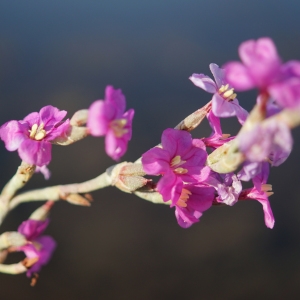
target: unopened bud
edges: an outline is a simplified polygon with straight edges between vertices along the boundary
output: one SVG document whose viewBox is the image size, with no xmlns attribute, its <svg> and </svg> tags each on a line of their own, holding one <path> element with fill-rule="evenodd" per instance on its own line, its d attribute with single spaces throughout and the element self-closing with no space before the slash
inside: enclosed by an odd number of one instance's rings
<svg viewBox="0 0 300 300">
<path fill-rule="evenodd" d="M 91 196 L 89 193 L 87 197 L 84 197 L 79 194 L 68 194 L 61 198 L 64 200 L 65 200 L 70 203 L 76 205 L 84 206 L 88 206 L 92 205 L 90 203 L 92 200 Z"/>
<path fill-rule="evenodd" d="M 132 163 L 125 162 L 109 168 L 107 172 L 110 176 L 112 181 L 112 185 L 116 186 L 116 187 L 125 192 L 130 193 L 146 185 L 149 180 L 142 177 L 145 173 L 141 163 Z"/>
</svg>

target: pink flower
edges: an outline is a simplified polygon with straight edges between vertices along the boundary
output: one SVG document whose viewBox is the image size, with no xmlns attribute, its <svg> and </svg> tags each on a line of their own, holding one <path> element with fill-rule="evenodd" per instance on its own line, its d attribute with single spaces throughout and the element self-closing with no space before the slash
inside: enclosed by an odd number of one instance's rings
<svg viewBox="0 0 300 300">
<path fill-rule="evenodd" d="M 53 252 L 56 247 L 56 243 L 51 236 L 41 236 L 41 235 L 49 224 L 49 220 L 39 221 L 30 219 L 24 222 L 18 227 L 18 232 L 25 236 L 29 243 L 23 246 L 17 248 L 18 251 L 23 251 L 27 258 L 31 260 L 31 265 L 27 272 L 27 276 L 30 277 L 35 273 L 39 272 L 42 266 L 47 264 L 51 257 Z"/>
<path fill-rule="evenodd" d="M 164 201 L 172 200 L 173 204 L 176 204 L 179 197 L 178 193 L 176 193 L 176 188 L 183 186 L 183 182 L 190 183 L 197 183 L 202 182 L 209 176 L 210 170 L 205 164 L 207 156 L 204 143 L 200 140 L 196 139 L 192 139 L 191 134 L 185 131 L 182 131 L 169 128 L 164 131 L 162 135 L 162 147 L 154 147 L 142 155 L 142 163 L 145 172 L 150 175 L 163 175 L 157 185 L 157 189 L 163 197 Z"/>
<path fill-rule="evenodd" d="M 220 68 L 215 64 L 210 64 L 210 69 L 214 77 L 215 81 L 214 81 L 209 77 L 203 74 L 194 74 L 189 78 L 195 85 L 208 92 L 214 94 L 212 100 L 212 110 L 214 115 L 218 117 L 229 117 L 236 116 L 242 125 L 246 119 L 249 113 L 240 106 L 233 89 L 229 85 L 225 80 L 224 75 L 224 70 Z"/>
<path fill-rule="evenodd" d="M 199 221 L 199 219 L 204 211 L 208 210 L 212 205 L 215 195 L 214 188 L 205 186 L 198 185 L 186 184 L 181 188 L 177 187 L 176 191 L 178 194 L 178 200 L 175 206 L 175 215 L 177 219 L 178 224 L 183 228 L 187 228 Z"/>
<path fill-rule="evenodd" d="M 263 208 L 265 224 L 267 227 L 272 229 L 274 226 L 275 221 L 268 197 L 272 195 L 274 193 L 270 190 L 272 190 L 272 186 L 266 183 L 268 176 L 268 171 L 264 170 L 266 171 L 263 171 L 254 178 L 253 177 L 253 182 L 255 185 L 254 187 L 249 189 L 243 190 L 241 194 L 240 195 L 239 200 L 256 200 L 260 202 Z"/>
<path fill-rule="evenodd" d="M 270 38 L 261 38 L 256 41 L 254 40 L 249 40 L 241 44 L 239 48 L 239 54 L 242 62 L 229 62 L 224 66 L 226 79 L 236 90 L 242 91 L 251 89 L 255 87 L 259 89 L 261 94 L 266 93 L 270 95 L 281 107 L 293 107 L 298 105 L 300 101 L 300 62 L 296 61 L 291 61 L 285 64 L 282 63 L 275 46 L 273 42 Z"/>
<path fill-rule="evenodd" d="M 272 165 L 274 166 L 278 166 L 284 162 L 287 158 L 291 152 L 293 144 L 293 139 L 291 135 L 290 130 L 286 124 L 273 119 L 274 120 L 267 120 L 254 126 L 250 131 L 245 131 L 240 133 L 236 138 L 239 144 L 239 150 L 245 155 L 246 159 L 250 162 L 262 162 L 269 158 Z"/>
<path fill-rule="evenodd" d="M 50 163 L 51 159 L 51 150 L 52 148 L 51 141 L 58 137 L 63 136 L 69 128 L 69 120 L 62 122 L 62 119 L 66 116 L 67 112 L 65 111 L 61 111 L 54 107 L 49 105 L 42 108 L 39 113 L 37 112 L 33 112 L 23 119 L 25 120 L 18 121 L 14 120 L 8 122 L 1 126 L 0 131 L 0 138 L 4 141 L 6 149 L 10 151 L 18 150 L 19 155 L 21 159 L 29 164 L 36 165 L 41 167 Z"/>
<path fill-rule="evenodd" d="M 238 202 L 239 196 L 242 190 L 242 185 L 240 181 L 234 173 L 220 174 L 216 173 L 212 173 L 208 180 L 205 183 L 215 188 L 218 194 L 219 195 L 215 198 L 217 202 L 231 206 Z"/>
<path fill-rule="evenodd" d="M 105 92 L 105 100 L 98 100 L 93 103 L 92 104 L 89 109 L 89 113 L 87 125 L 91 135 L 98 137 L 101 136 L 105 136 L 105 144 L 106 152 L 113 160 L 118 160 L 126 153 L 128 141 L 131 139 L 132 133 L 132 121 L 134 114 L 133 108 L 125 112 L 125 107 L 126 105 L 125 98 L 120 89 L 116 90 L 111 86 L 107 86 Z"/>
</svg>

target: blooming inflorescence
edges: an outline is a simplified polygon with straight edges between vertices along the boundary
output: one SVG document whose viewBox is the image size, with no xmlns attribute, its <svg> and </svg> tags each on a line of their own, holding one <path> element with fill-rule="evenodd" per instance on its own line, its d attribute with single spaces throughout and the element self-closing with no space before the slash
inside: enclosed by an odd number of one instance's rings
<svg viewBox="0 0 300 300">
<path fill-rule="evenodd" d="M 11 273 L 25 272 L 30 277 L 41 269 L 49 260 L 57 243 L 50 237 L 41 235 L 49 223 L 43 211 L 48 211 L 56 200 L 62 199 L 75 204 L 89 206 L 91 198 L 88 192 L 111 185 L 155 203 L 164 203 L 175 209 L 175 214 L 178 224 L 185 229 L 197 222 L 205 211 L 214 206 L 226 205 L 232 206 L 241 201 L 256 200 L 262 205 L 265 223 L 268 228 L 273 228 L 275 221 L 268 197 L 273 194 L 272 187 L 268 182 L 270 167 L 282 164 L 290 155 L 293 144 L 291 129 L 300 124 L 300 61 L 292 61 L 283 64 L 270 37 L 243 42 L 238 49 L 242 62 L 227 62 L 222 69 L 215 64 L 209 64 L 214 80 L 203 74 L 194 74 L 189 78 L 195 85 L 214 95 L 210 102 L 190 115 L 177 125 L 176 129 L 168 128 L 163 131 L 161 138 L 161 144 L 147 151 L 134 163 L 124 162 L 108 168 L 106 172 L 96 178 L 80 184 L 61 185 L 16 195 L 17 191 L 26 184 L 34 172 L 42 172 L 47 179 L 51 175 L 47 167 L 51 160 L 51 144 L 68 145 L 89 135 L 96 136 L 105 136 L 105 150 L 110 157 L 117 161 L 125 154 L 132 132 L 133 109 L 125 110 L 126 106 L 125 97 L 120 90 L 107 85 L 104 99 L 93 102 L 88 110 L 80 110 L 69 120 L 62 121 L 67 113 L 49 105 L 36 112 L 29 114 L 24 120 L 7 122 L 0 129 L 0 136 L 9 151 L 18 150 L 19 155 L 23 161 L 16 174 L 7 184 L 0 195 L 0 221 L 19 203 L 35 200 L 51 200 L 33 213 L 34 217 L 22 223 L 17 232 L 0 234 L 0 261 L 8 252 L 23 251 L 27 257 L 24 261 L 10 269 L 0 263 L 0 271 L 9 269 Z M 236 91 L 244 91 L 255 87 L 259 91 L 253 110 L 249 113 L 244 109 L 237 99 Z M 241 125 L 236 137 L 222 132 L 221 118 L 236 117 Z M 211 136 L 194 138 L 190 132 L 200 124 L 206 116 L 212 130 Z M 143 177 L 147 175 L 158 176 L 158 180 Z M 245 187 L 243 182 L 251 182 L 252 187 Z"/>
</svg>

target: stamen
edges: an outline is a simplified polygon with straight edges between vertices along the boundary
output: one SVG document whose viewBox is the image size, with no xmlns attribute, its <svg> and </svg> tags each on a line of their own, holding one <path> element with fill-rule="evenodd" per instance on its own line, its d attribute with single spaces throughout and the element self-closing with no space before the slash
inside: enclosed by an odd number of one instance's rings
<svg viewBox="0 0 300 300">
<path fill-rule="evenodd" d="M 127 120 L 125 119 L 117 119 L 119 120 L 115 120 L 110 123 L 110 126 L 113 131 L 115 136 L 117 137 L 121 137 L 128 132 L 128 129 L 124 129 L 124 127 L 127 123 Z"/>
<path fill-rule="evenodd" d="M 234 93 L 234 89 L 233 88 L 229 90 L 228 90 L 225 92 L 224 92 L 223 96 L 226 98 L 231 97 Z"/>
<path fill-rule="evenodd" d="M 181 156 L 179 155 L 175 156 L 171 161 L 171 167 L 173 167 L 180 164 L 181 160 Z"/>
<path fill-rule="evenodd" d="M 190 195 L 192 194 L 191 191 L 188 190 L 183 188 L 179 199 L 176 204 L 177 205 L 181 207 L 187 207 L 187 203 L 186 203 L 189 198 Z"/>
<path fill-rule="evenodd" d="M 179 167 L 180 168 L 176 168 L 174 171 L 174 173 L 179 174 L 185 174 L 189 171 L 187 169 Z"/>
<path fill-rule="evenodd" d="M 223 85 L 220 87 L 218 91 L 219 93 L 225 100 L 230 101 L 234 100 L 238 94 L 234 93 L 234 89 L 233 88 L 229 89 L 227 88 L 229 88 L 229 84 L 224 85 L 226 86 Z"/>
<path fill-rule="evenodd" d="M 36 124 L 33 125 L 31 129 L 30 131 L 29 129 L 30 135 L 29 137 L 32 139 L 38 140 L 38 141 L 43 139 L 46 135 L 46 131 L 42 128 L 44 128 L 44 123 L 41 123 L 39 126 Z"/>
<path fill-rule="evenodd" d="M 226 139 L 230 137 L 230 134 L 222 134 L 221 140 L 222 139 Z"/>
<path fill-rule="evenodd" d="M 181 207 L 187 207 L 187 204 L 184 200 L 180 199 L 179 199 L 176 204 L 177 205 Z"/>
<path fill-rule="evenodd" d="M 45 137 L 46 133 L 46 131 L 44 130 L 42 130 L 36 134 L 34 138 L 36 139 L 34 140 L 41 140 Z"/>
<path fill-rule="evenodd" d="M 35 135 L 37 131 L 38 127 L 38 125 L 36 124 L 34 124 L 31 129 L 30 131 L 29 129 L 30 134 L 30 138 L 34 138 Z"/>
</svg>

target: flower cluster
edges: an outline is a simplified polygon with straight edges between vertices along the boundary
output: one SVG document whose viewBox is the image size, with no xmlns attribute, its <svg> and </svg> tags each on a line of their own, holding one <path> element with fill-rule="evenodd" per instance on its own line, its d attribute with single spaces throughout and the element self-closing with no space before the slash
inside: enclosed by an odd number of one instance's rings
<svg viewBox="0 0 300 300">
<path fill-rule="evenodd" d="M 143 154 L 142 161 L 144 170 L 147 174 L 161 176 L 155 188 L 162 196 L 164 202 L 170 201 L 171 207 L 175 206 L 175 212 L 179 225 L 186 228 L 198 221 L 203 212 L 213 205 L 223 204 L 231 206 L 239 201 L 249 199 L 255 199 L 262 204 L 265 217 L 265 223 L 267 227 L 274 228 L 274 219 L 268 198 L 272 194 L 271 187 L 267 182 L 270 166 L 277 166 L 284 162 L 290 154 L 293 142 L 288 124 L 281 119 L 280 114 L 284 109 L 299 107 L 300 97 L 300 62 L 294 61 L 282 64 L 272 40 L 268 38 L 263 38 L 256 41 L 247 41 L 240 46 L 239 51 L 243 64 L 238 62 L 232 62 L 225 64 L 224 68 L 220 68 L 215 64 L 210 64 L 210 69 L 214 77 L 215 81 L 203 74 L 194 74 L 189 78 L 196 86 L 212 94 L 211 109 L 206 116 L 213 131 L 211 136 L 200 139 L 193 139 L 190 133 L 169 129 L 163 132 L 161 145 L 150 150 Z M 257 86 L 259 93 L 256 106 L 249 116 L 247 111 L 239 104 L 235 90 L 243 91 Z M 222 133 L 220 118 L 224 118 L 236 116 L 242 127 L 237 137 Z M 233 163 L 235 154 L 238 154 L 242 167 L 240 171 L 236 172 L 237 166 Z M 242 181 L 253 181 L 253 189 L 243 189 Z M 206 148 L 211 149 L 210 159 L 206 160 L 207 155 Z M 208 161 L 216 163 L 214 167 Z"/>
<path fill-rule="evenodd" d="M 256 200 L 262 205 L 265 223 L 268 228 L 273 228 L 275 221 L 268 197 L 273 194 L 272 187 L 268 182 L 270 167 L 281 165 L 288 157 L 291 152 L 293 144 L 291 129 L 300 125 L 300 61 L 281 62 L 273 42 L 269 37 L 243 42 L 239 48 L 239 52 L 242 62 L 228 62 L 221 68 L 212 62 L 209 66 L 215 80 L 203 74 L 194 74 L 189 78 L 194 84 L 212 95 L 211 101 L 181 121 L 174 129 L 168 128 L 163 131 L 161 138 L 161 144 L 145 152 L 142 157 L 134 162 L 123 162 L 113 166 L 97 177 L 83 183 L 62 185 L 16 194 L 28 181 L 35 171 L 43 173 L 46 179 L 51 175 L 47 167 L 50 162 L 52 144 L 61 145 L 69 145 L 89 135 L 97 137 L 105 136 L 105 150 L 109 157 L 117 161 L 125 154 L 132 132 L 133 109 L 126 110 L 126 101 L 122 91 L 111 86 L 106 87 L 104 100 L 98 100 L 92 103 L 90 108 L 76 112 L 71 119 L 63 120 L 67 113 L 49 105 L 19 121 L 9 121 L 0 127 L 0 137 L 9 151 L 17 150 L 22 162 L 15 175 L 6 185 L 0 195 L 0 223 L 12 208 L 23 202 L 35 200 L 50 200 L 31 215 L 30 219 L 20 225 L 17 232 L 6 232 L 0 236 L 0 272 L 9 272 L 13 274 L 27 272 L 28 277 L 34 276 L 49 260 L 56 246 L 55 242 L 51 237 L 42 235 L 49 222 L 47 215 L 54 202 L 61 199 L 77 205 L 89 206 L 91 198 L 89 192 L 111 185 L 155 203 L 166 203 L 175 209 L 175 214 L 178 224 L 185 229 L 197 222 L 205 211 L 214 206 L 226 205 L 232 206 L 241 201 Z M 256 87 L 259 92 L 252 111 L 248 113 L 237 99 L 237 91 L 244 91 Z M 222 133 L 221 118 L 236 117 L 241 127 L 236 136 Z M 22 251 L 27 256 L 22 262 L 8 267 L 1 263 L 9 252 Z M 210 136 L 194 138 L 190 132 L 206 118 L 212 130 Z M 158 181 L 144 177 L 148 175 L 159 176 Z M 253 187 L 245 186 L 244 182 L 250 182 Z"/>
</svg>

